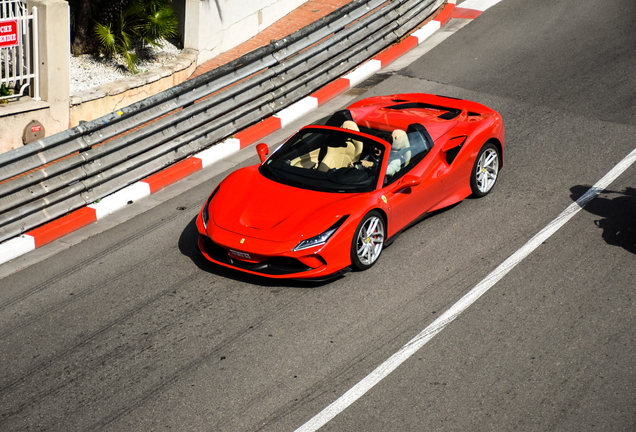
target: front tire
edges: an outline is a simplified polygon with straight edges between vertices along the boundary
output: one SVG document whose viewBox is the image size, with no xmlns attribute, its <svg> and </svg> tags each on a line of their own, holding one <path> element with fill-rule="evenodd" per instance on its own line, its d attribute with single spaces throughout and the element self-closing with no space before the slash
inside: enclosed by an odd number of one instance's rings
<svg viewBox="0 0 636 432">
<path fill-rule="evenodd" d="M 481 149 L 478 154 L 474 164 L 470 179 L 471 189 L 475 197 L 484 197 L 492 190 L 497 180 L 500 167 L 500 153 L 498 148 L 492 143 L 488 141 Z"/>
<path fill-rule="evenodd" d="M 352 241 L 351 250 L 351 259 L 353 268 L 360 271 L 365 270 L 373 266 L 378 259 L 382 251 L 385 237 L 385 223 L 383 218 L 378 211 L 372 211 L 363 217 L 356 230 Z"/>
</svg>

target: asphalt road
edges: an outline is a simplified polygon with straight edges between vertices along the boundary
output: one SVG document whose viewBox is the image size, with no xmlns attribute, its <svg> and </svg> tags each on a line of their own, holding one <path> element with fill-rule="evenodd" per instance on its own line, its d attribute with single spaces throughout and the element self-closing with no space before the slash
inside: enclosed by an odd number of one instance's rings
<svg viewBox="0 0 636 432">
<path fill-rule="evenodd" d="M 0 268 L 0 430 L 95 431 L 293 431 L 312 418 L 386 360 L 562 212 L 636 147 L 636 4 L 631 0 L 598 1 L 504 0 L 470 23 L 456 20 L 415 53 L 420 56 L 406 67 L 403 60 L 322 109 L 327 112 L 369 95 L 419 91 L 477 100 L 501 112 L 506 126 L 505 166 L 495 190 L 484 199 L 469 199 L 414 226 L 383 252 L 380 262 L 367 271 L 321 285 L 284 284 L 245 276 L 210 265 L 196 253 L 194 218 L 209 192 L 232 168 L 257 162 L 253 148 L 123 211 Z M 321 429 L 325 431 L 508 431 L 636 430 L 636 165 L 631 168 L 412 357 Z M 267 139 L 275 145 L 288 130 Z"/>
</svg>

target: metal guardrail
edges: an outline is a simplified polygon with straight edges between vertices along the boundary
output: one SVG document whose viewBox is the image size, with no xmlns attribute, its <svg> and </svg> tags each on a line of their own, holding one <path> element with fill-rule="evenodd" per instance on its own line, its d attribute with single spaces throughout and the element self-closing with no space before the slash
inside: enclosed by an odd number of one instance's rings
<svg viewBox="0 0 636 432">
<path fill-rule="evenodd" d="M 217 142 L 277 112 L 334 80 L 400 39 L 422 22 L 443 4 L 445 0 L 355 0 L 345 6 L 287 37 L 255 50 L 228 64 L 115 112 L 1 155 L 0 157 L 0 193 L 0 242 L 52 219 L 97 200 Z"/>
</svg>

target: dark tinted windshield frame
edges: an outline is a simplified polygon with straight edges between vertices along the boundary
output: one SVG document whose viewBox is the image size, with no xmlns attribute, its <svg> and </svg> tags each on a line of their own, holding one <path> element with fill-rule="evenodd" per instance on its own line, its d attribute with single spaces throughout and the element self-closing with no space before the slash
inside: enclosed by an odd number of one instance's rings
<svg viewBox="0 0 636 432">
<path fill-rule="evenodd" d="M 307 126 L 291 137 L 268 158 L 259 168 L 259 172 L 268 179 L 294 187 L 318 191 L 336 193 L 354 193 L 369 192 L 377 189 L 380 183 L 380 177 L 383 173 L 384 157 L 390 145 L 373 136 L 344 129 L 326 126 Z"/>
</svg>

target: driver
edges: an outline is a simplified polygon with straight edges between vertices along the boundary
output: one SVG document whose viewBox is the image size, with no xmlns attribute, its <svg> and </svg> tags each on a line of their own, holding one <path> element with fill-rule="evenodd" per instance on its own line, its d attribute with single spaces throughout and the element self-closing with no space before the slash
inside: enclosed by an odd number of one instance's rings
<svg viewBox="0 0 636 432">
<path fill-rule="evenodd" d="M 371 150 L 366 152 L 366 155 L 361 156 L 357 162 L 351 162 L 348 168 L 367 169 L 371 168 L 377 165 L 380 161 L 381 150 L 378 146 L 373 146 Z"/>
</svg>

